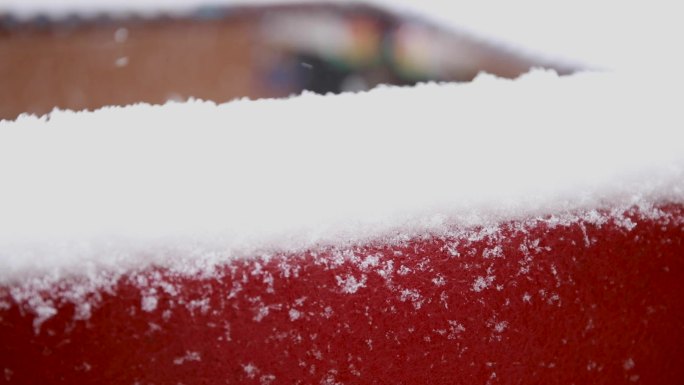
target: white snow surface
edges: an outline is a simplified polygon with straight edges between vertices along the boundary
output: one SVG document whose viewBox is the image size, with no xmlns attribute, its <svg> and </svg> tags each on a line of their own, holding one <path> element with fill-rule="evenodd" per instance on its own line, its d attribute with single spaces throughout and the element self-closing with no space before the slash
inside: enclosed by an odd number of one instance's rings
<svg viewBox="0 0 684 385">
<path fill-rule="evenodd" d="M 661 70 L 665 67 L 672 69 L 682 68 L 684 60 L 680 47 L 680 37 L 684 35 L 684 23 L 680 22 L 681 6 L 677 1 L 655 0 L 647 2 L 631 0 L 577 0 L 570 2 L 539 0 L 350 0 L 325 0 L 324 3 L 349 4 L 370 4 L 439 23 L 450 28 L 464 30 L 497 42 L 512 49 L 576 65 L 584 65 L 594 68 L 614 69 L 619 68 Z M 20 17 L 47 15 L 59 18 L 72 13 L 89 16 L 104 12 L 114 16 L 135 14 L 145 16 L 161 14 L 186 14 L 201 6 L 224 5 L 240 5 L 253 6 L 292 3 L 304 3 L 321 2 L 315 0 L 64 0 L 1 0 L 0 13 L 4 11 Z"/>
<path fill-rule="evenodd" d="M 47 274 L 54 278 L 75 273 L 89 275 L 106 268 L 126 269 L 151 263 L 166 264 L 181 254 L 190 266 L 196 261 L 225 261 L 257 252 L 296 251 L 324 244 L 345 244 L 441 231 L 450 226 L 486 225 L 507 220 L 588 209 L 684 201 L 684 134 L 680 98 L 682 84 L 674 80 L 592 72 L 559 78 L 554 72 L 535 71 L 514 81 L 482 75 L 469 84 L 426 84 L 413 88 L 382 87 L 365 93 L 321 96 L 309 94 L 285 100 L 237 101 L 220 105 L 202 101 L 151 106 L 108 107 L 92 112 L 55 111 L 44 117 L 22 116 L 15 121 L 0 121 L 0 284 Z"/>
</svg>

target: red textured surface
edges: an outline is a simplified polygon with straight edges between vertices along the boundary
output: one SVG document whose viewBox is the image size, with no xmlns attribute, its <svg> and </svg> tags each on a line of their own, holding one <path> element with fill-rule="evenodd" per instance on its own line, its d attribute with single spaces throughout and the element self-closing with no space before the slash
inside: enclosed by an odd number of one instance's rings
<svg viewBox="0 0 684 385">
<path fill-rule="evenodd" d="M 298 255 L 273 256 L 236 261 L 221 267 L 212 278 L 174 276 L 164 269 L 151 269 L 121 278 L 111 291 L 102 293 L 88 320 L 74 320 L 74 305 L 61 302 L 58 314 L 44 322 L 36 335 L 29 306 L 12 300 L 9 287 L 0 288 L 0 298 L 11 305 L 0 308 L 0 382 L 14 384 L 350 384 L 684 384 L 684 261 L 684 206 L 665 206 L 666 219 L 647 219 L 631 211 L 626 215 L 637 225 L 631 230 L 612 221 L 601 226 L 582 221 L 553 227 L 548 221 L 512 222 L 488 232 L 477 228 L 453 236 L 416 238 L 397 245 L 370 245 L 338 250 L 329 248 Z M 154 294 L 158 301 L 153 312 L 142 311 L 141 298 Z"/>
</svg>

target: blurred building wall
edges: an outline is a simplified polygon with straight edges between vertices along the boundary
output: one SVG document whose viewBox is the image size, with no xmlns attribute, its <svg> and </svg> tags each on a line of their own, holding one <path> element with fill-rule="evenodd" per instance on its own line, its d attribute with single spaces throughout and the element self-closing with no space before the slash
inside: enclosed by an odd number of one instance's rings
<svg viewBox="0 0 684 385">
<path fill-rule="evenodd" d="M 74 109 L 91 109 L 107 105 L 122 105 L 139 102 L 162 103 L 169 99 L 179 99 L 191 96 L 220 101 L 237 96 L 259 96 L 253 84 L 251 27 L 249 18 L 233 17 L 220 21 L 162 20 L 154 21 L 88 22 L 71 25 L 24 26 L 11 31 L 2 31 L 0 38 L 0 117 L 13 117 L 22 112 L 45 113 L 54 107 Z"/>
<path fill-rule="evenodd" d="M 380 84 L 413 84 L 420 81 L 470 81 L 480 70 L 506 77 L 514 77 L 534 66 L 553 67 L 563 72 L 567 70 L 510 52 L 467 35 L 441 29 L 424 21 L 401 18 L 389 12 L 366 6 L 336 6 L 320 4 L 259 7 L 224 8 L 205 8 L 186 16 L 142 18 L 133 15 L 82 19 L 76 16 L 53 20 L 41 16 L 28 21 L 12 19 L 12 15 L 0 15 L 0 118 L 13 118 L 22 113 L 44 114 L 55 108 L 80 110 L 142 102 L 157 104 L 191 97 L 223 102 L 242 97 L 283 97 L 306 89 L 322 93 L 361 90 Z"/>
</svg>

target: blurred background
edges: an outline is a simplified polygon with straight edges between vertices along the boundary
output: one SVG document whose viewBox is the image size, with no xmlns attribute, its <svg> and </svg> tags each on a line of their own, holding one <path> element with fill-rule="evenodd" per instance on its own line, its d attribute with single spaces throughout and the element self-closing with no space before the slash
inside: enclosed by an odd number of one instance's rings
<svg viewBox="0 0 684 385">
<path fill-rule="evenodd" d="M 181 12 L 80 12 L 77 6 L 56 15 L 50 7 L 36 7 L 26 14 L 8 7 L 0 10 L 0 118 L 12 119 L 23 113 L 45 114 L 54 108 L 79 110 L 141 102 L 160 103 L 197 98 L 223 102 L 238 98 L 286 97 L 307 90 L 319 93 L 335 93 L 367 90 L 380 84 L 409 85 L 424 81 L 469 81 L 482 71 L 513 79 L 533 67 L 553 68 L 564 75 L 580 67 L 510 49 L 465 29 L 460 30 L 428 18 L 363 3 L 274 2 L 270 4 L 254 5 L 244 2 L 211 6 L 195 5 Z"/>
</svg>

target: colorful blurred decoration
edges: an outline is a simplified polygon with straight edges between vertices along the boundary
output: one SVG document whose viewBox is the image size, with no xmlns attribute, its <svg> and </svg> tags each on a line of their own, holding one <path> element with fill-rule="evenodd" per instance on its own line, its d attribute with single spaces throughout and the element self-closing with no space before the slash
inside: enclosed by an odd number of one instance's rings
<svg viewBox="0 0 684 385">
<path fill-rule="evenodd" d="M 383 81 L 392 81 L 388 75 L 380 79 L 372 79 L 371 69 L 389 72 L 387 64 L 383 58 L 383 40 L 386 28 L 379 19 L 363 14 L 347 16 L 337 13 L 322 14 L 313 16 L 308 12 L 296 11 L 294 12 L 282 12 L 266 18 L 262 21 L 261 34 L 263 41 L 269 45 L 269 52 L 280 52 L 279 60 L 271 60 L 264 63 L 267 72 L 281 74 L 285 69 L 288 82 L 285 88 L 280 82 L 267 83 L 267 88 L 271 88 L 275 93 L 308 90 L 321 93 L 365 90 L 370 86 L 368 82 L 373 80 L 376 85 Z M 274 76 L 265 76 L 268 81 Z"/>
</svg>

